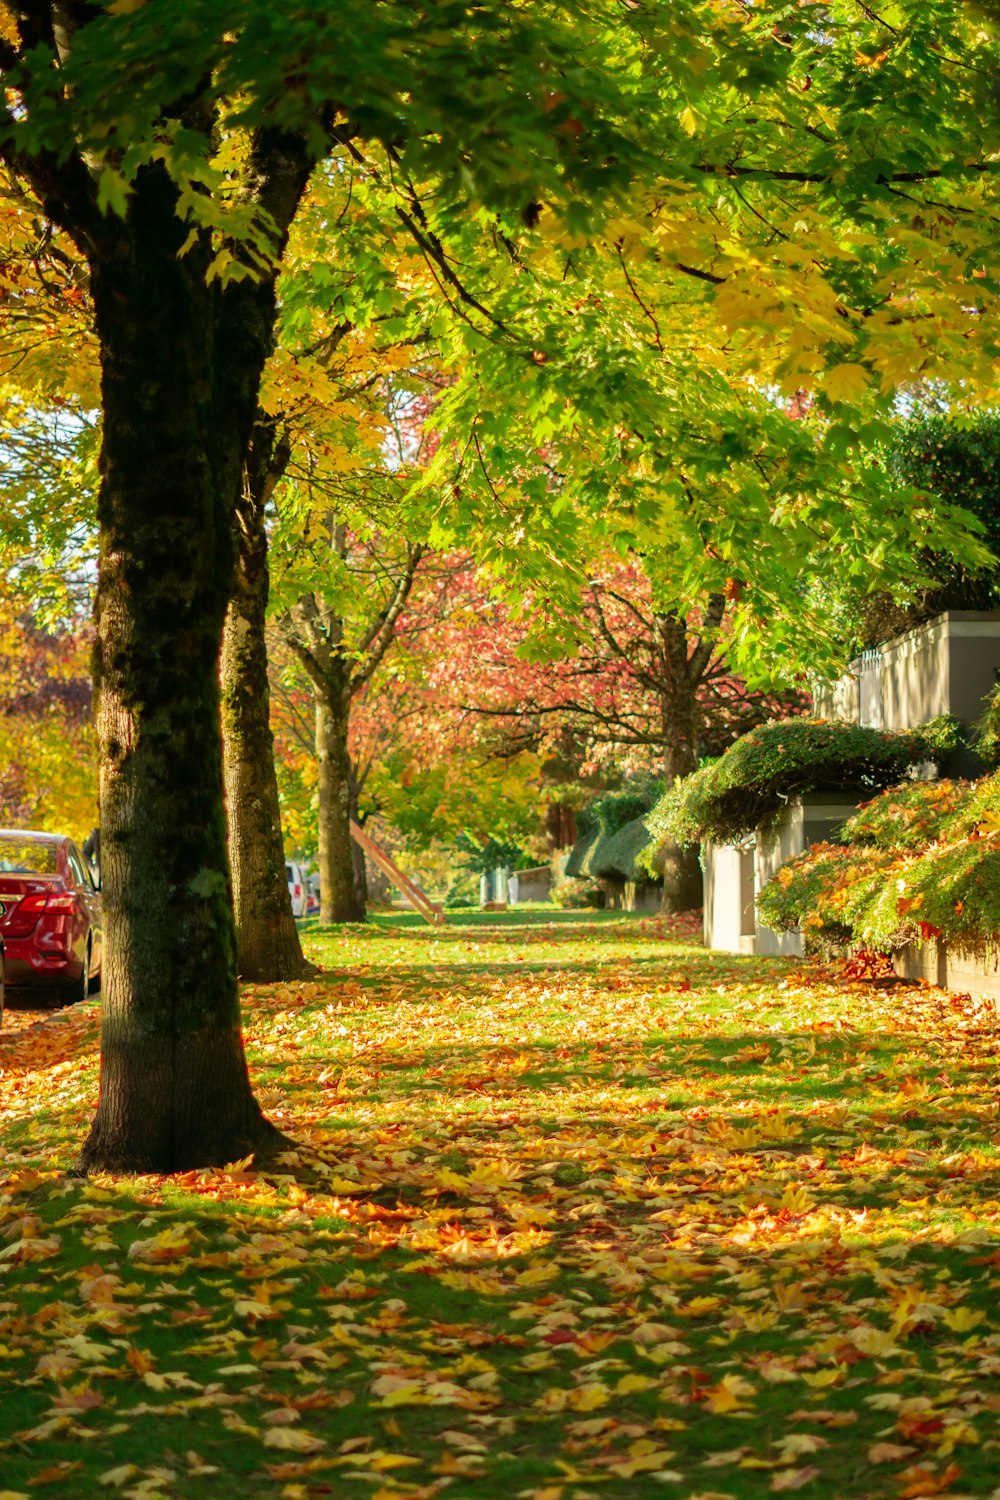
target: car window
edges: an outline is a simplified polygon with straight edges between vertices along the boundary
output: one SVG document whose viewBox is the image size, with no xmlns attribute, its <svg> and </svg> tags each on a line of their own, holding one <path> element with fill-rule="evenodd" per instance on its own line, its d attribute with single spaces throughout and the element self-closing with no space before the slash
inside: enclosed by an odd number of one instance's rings
<svg viewBox="0 0 1000 1500">
<path fill-rule="evenodd" d="M 286 877 L 287 881 L 292 882 L 294 878 L 293 872 L 293 868 L 291 864 L 286 864 Z"/>
<path fill-rule="evenodd" d="M 87 886 L 82 859 L 74 846 L 70 845 L 68 849 L 68 861 L 73 878 L 75 882 L 78 886 Z"/>
<path fill-rule="evenodd" d="M 57 869 L 57 845 L 30 839 L 20 838 L 15 834 L 0 834 L 0 873 L 21 874 L 55 874 Z"/>
</svg>

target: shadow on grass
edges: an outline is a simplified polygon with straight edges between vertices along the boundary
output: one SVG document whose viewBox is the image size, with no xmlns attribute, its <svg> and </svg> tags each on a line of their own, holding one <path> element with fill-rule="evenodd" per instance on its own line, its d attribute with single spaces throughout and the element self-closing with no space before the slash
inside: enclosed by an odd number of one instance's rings
<svg viewBox="0 0 1000 1500">
<path fill-rule="evenodd" d="M 723 978 L 750 987 L 783 981 L 802 970 L 802 960 L 748 957 L 695 950 L 670 954 L 632 954 L 624 967 L 621 957 L 563 959 L 530 954 L 510 960 L 491 955 L 475 958 L 440 957 L 429 952 L 426 962 L 389 963 L 372 966 L 336 962 L 336 955 L 323 954 L 328 966 L 315 981 L 333 988 L 345 982 L 360 982 L 369 993 L 379 986 L 393 990 L 410 983 L 422 987 L 412 998 L 423 1002 L 427 986 L 467 981 L 473 984 L 486 977 L 544 976 L 555 983 L 563 976 L 569 980 L 589 974 L 615 989 L 626 989 L 631 979 L 657 982 L 664 990 L 698 990 L 702 984 L 717 985 Z M 714 992 L 691 997 L 700 1004 L 717 1006 L 718 997 Z M 394 999 L 406 1002 L 406 995 L 394 995 Z M 266 987 L 261 987 L 257 994 L 266 994 Z M 662 978 L 656 978 L 656 970 L 662 971 Z"/>
</svg>

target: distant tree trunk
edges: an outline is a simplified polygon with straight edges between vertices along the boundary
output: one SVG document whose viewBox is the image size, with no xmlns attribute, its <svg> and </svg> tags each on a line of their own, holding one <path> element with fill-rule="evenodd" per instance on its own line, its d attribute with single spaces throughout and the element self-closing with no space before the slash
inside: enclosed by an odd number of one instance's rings
<svg viewBox="0 0 1000 1500">
<path fill-rule="evenodd" d="M 359 903 L 363 911 L 367 913 L 369 894 L 365 850 L 352 838 L 351 843 L 355 886 Z M 360 812 L 358 782 L 354 768 L 352 765 L 350 785 L 350 817 L 362 827 L 364 820 Z"/>
<path fill-rule="evenodd" d="M 697 769 L 700 714 L 698 699 L 699 673 L 689 657 L 687 627 L 678 615 L 657 613 L 654 617 L 657 645 L 663 667 L 660 698 L 664 774 L 668 785 Z M 660 847 L 658 858 L 662 865 L 663 882 L 661 912 L 671 914 L 700 907 L 703 899 L 703 883 L 698 849 L 667 843 Z"/>
<path fill-rule="evenodd" d="M 287 884 L 271 727 L 265 625 L 269 585 L 265 509 L 270 492 L 287 463 L 288 449 L 275 449 L 273 428 L 257 420 L 236 512 L 237 556 L 233 592 L 226 618 L 220 666 L 224 763 L 237 950 L 237 971 L 245 981 L 267 983 L 301 977 L 314 969 L 303 957 Z"/>
<path fill-rule="evenodd" d="M 365 902 L 356 879 L 350 824 L 352 810 L 350 758 L 348 748 L 349 702 L 334 689 L 316 696 L 316 750 L 318 766 L 318 817 L 321 900 L 320 920 L 324 925 L 346 922 L 363 922 L 366 917 Z"/>
<path fill-rule="evenodd" d="M 104 421 L 98 513 L 101 537 L 95 656 L 95 689 L 100 752 L 106 953 L 99 1102 L 80 1160 L 84 1168 L 158 1173 L 230 1161 L 281 1140 L 253 1098 L 242 1044 L 224 806 L 218 656 L 233 574 L 231 516 L 273 324 L 273 288 L 207 286 L 205 277 L 212 250 L 207 234 L 180 256 L 187 229 L 177 211 L 177 189 L 160 163 L 137 173 L 125 224 L 112 225 L 91 260 L 92 290 L 101 354 Z M 288 186 L 295 202 L 305 182 L 305 171 Z"/>
</svg>

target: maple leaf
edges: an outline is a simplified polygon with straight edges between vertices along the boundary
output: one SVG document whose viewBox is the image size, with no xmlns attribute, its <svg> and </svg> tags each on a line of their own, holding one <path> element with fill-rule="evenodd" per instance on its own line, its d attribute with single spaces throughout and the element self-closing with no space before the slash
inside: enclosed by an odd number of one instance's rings
<svg viewBox="0 0 1000 1500">
<path fill-rule="evenodd" d="M 705 1404 L 710 1411 L 720 1414 L 728 1413 L 743 1409 L 745 1405 L 744 1398 L 755 1394 L 755 1388 L 738 1374 L 726 1374 L 722 1379 L 718 1386 L 706 1393 Z"/>
<path fill-rule="evenodd" d="M 877 1464 L 897 1462 L 915 1451 L 914 1446 L 883 1441 L 870 1445 L 867 1451 L 867 1456 L 870 1463 Z"/>
<path fill-rule="evenodd" d="M 325 1441 L 299 1428 L 275 1427 L 264 1433 L 261 1440 L 265 1446 L 282 1450 L 306 1453 L 314 1453 L 326 1446 Z"/>
<path fill-rule="evenodd" d="M 101 1474 L 98 1481 L 101 1485 L 119 1488 L 128 1482 L 139 1473 L 138 1467 L 131 1462 L 108 1470 Z"/>
<path fill-rule="evenodd" d="M 812 1482 L 821 1471 L 815 1466 L 806 1466 L 799 1469 L 790 1469 L 784 1470 L 774 1475 L 771 1480 L 770 1489 L 775 1492 L 793 1491 L 802 1488 Z"/>
</svg>

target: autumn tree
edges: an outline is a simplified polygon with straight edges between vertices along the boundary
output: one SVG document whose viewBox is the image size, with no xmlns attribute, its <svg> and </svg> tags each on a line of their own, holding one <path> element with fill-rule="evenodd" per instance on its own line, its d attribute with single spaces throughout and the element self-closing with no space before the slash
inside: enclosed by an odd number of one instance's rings
<svg viewBox="0 0 1000 1500">
<path fill-rule="evenodd" d="M 334 512 L 327 512 L 322 543 L 328 550 L 330 569 L 341 588 L 317 588 L 301 594 L 279 621 L 279 632 L 306 674 L 314 698 L 321 903 L 321 922 L 364 921 L 365 894 L 353 851 L 350 823 L 358 819 L 360 779 L 350 754 L 350 721 L 352 706 L 369 687 L 388 652 L 426 550 L 418 541 L 391 547 L 381 533 L 361 538 Z"/>
<path fill-rule="evenodd" d="M 625 563 L 610 560 L 585 583 L 580 609 L 571 614 L 528 608 L 519 622 L 473 572 L 454 579 L 452 647 L 431 666 L 431 677 L 444 701 L 473 721 L 485 722 L 508 754 L 527 749 L 564 759 L 568 742 L 579 765 L 613 775 L 638 771 L 663 777 L 668 784 L 696 769 L 701 756 L 721 753 L 737 736 L 776 713 L 794 711 L 801 701 L 794 690 L 781 694 L 750 686 L 731 670 L 726 658 L 730 601 L 722 591 L 686 615 L 659 605 L 648 573 L 638 558 Z M 701 877 L 696 852 L 664 849 L 664 909 L 673 912 L 701 904 Z M 539 635 L 548 639 L 548 648 L 540 658 L 535 645 Z"/>
<path fill-rule="evenodd" d="M 59 626 L 44 627 L 19 596 L 0 583 L 0 826 L 56 828 L 82 841 L 96 822 L 97 775 L 96 754 L 90 710 L 90 687 L 88 671 L 89 637 L 86 620 L 64 618 Z"/>
<path fill-rule="evenodd" d="M 83 1153 L 84 1165 L 146 1170 L 232 1159 L 275 1139 L 251 1093 L 240 1036 L 222 785 L 217 658 L 232 576 L 232 521 L 274 327 L 276 271 L 291 222 L 313 168 L 337 135 L 405 140 L 415 157 L 423 150 L 455 188 L 472 160 L 484 189 L 509 208 L 547 190 L 561 194 L 562 156 L 572 154 L 575 193 L 592 194 L 610 176 L 606 163 L 632 154 L 613 116 L 620 90 L 584 65 L 578 93 L 593 118 L 584 146 L 559 132 L 572 100 L 552 111 L 534 87 L 541 68 L 563 72 L 579 61 L 582 36 L 558 11 L 475 13 L 440 5 L 432 21 L 405 10 L 359 8 L 338 18 L 334 46 L 326 8 L 296 11 L 204 1 L 167 14 L 158 7 L 60 5 L 25 0 L 5 7 L 1 61 L 9 98 L 1 136 L 4 159 L 86 259 L 101 359 L 103 416 L 96 663 L 108 957 L 99 1109 Z"/>
<path fill-rule="evenodd" d="M 860 566 L 889 513 L 876 488 L 792 478 L 807 444 L 766 455 L 753 433 L 769 427 L 768 382 L 820 386 L 824 432 L 812 441 L 834 467 L 866 440 L 857 403 L 916 374 L 955 370 L 972 380 L 992 380 L 996 56 L 993 19 L 954 0 L 897 0 L 892 19 L 841 0 L 824 7 L 725 7 L 693 0 L 666 8 L 458 6 L 280 7 L 268 0 L 193 0 L 182 8 L 12 0 L 4 6 L 0 58 L 8 99 L 0 133 L 3 158 L 87 259 L 101 361 L 103 419 L 96 661 L 107 865 L 108 969 L 101 1098 L 84 1162 L 137 1169 L 231 1159 L 273 1138 L 250 1091 L 240 1040 L 219 747 L 217 655 L 232 573 L 232 519 L 273 334 L 276 268 L 310 172 L 335 142 L 382 153 L 409 201 L 406 211 L 468 337 L 453 395 L 434 415 L 443 439 L 426 487 L 456 501 L 460 526 L 495 565 L 517 553 L 524 578 L 548 576 L 593 522 L 615 544 L 677 549 L 678 606 L 726 575 L 746 580 L 735 639 L 764 614 L 773 651 L 784 647 L 773 600 L 789 599 L 797 552 L 838 543 L 838 566 Z M 487 301 L 458 254 L 468 233 L 511 268 Z M 508 345 L 495 334 L 517 322 L 522 334 Z M 617 199 L 617 221 L 594 210 Z M 956 518 L 936 517 L 942 541 Z"/>
</svg>

